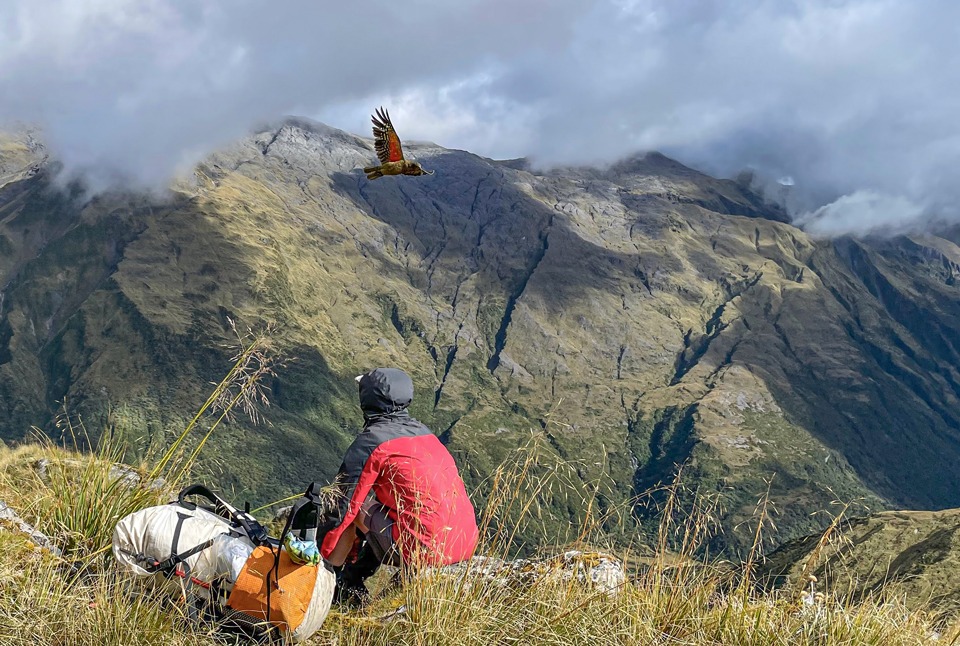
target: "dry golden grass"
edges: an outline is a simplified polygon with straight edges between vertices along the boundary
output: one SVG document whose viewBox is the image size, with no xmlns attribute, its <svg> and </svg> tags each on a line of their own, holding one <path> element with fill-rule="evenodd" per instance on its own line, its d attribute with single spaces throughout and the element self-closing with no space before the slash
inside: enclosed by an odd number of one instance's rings
<svg viewBox="0 0 960 646">
<path fill-rule="evenodd" d="M 691 556 L 709 532 L 708 506 L 690 515 L 670 506 L 676 498 L 668 497 L 660 543 L 654 554 L 639 561 L 624 554 L 625 560 L 638 564 L 617 594 L 609 594 L 573 580 L 545 579 L 530 585 L 505 585 L 466 574 L 415 577 L 383 592 L 365 611 L 334 610 L 312 643 L 346 645 L 391 644 L 429 645 L 554 644 L 669 644 L 698 645 L 741 644 L 773 645 L 876 644 L 886 646 L 957 643 L 960 632 L 954 627 L 935 626 L 925 613 L 910 612 L 895 600 L 882 597 L 854 605 L 832 597 L 829 590 L 806 606 L 795 593 L 757 593 L 741 568 L 699 565 Z M 92 532 L 83 542 L 74 542 L 74 567 L 0 528 L 0 642 L 12 646 L 182 644 L 190 646 L 224 643 L 212 625 L 188 621 L 175 599 L 148 593 L 115 576 L 109 557 L 96 550 L 109 544 L 111 524 L 71 506 L 91 507 L 82 496 L 59 498 L 66 492 L 33 487 L 21 500 L 33 499 L 34 520 L 67 544 L 80 527 Z M 490 530 L 495 522 L 529 520 L 537 503 L 562 476 L 547 476 L 542 457 L 532 452 L 498 472 L 499 484 L 483 514 Z M 99 493 L 113 466 L 108 460 L 71 455 L 57 448 L 39 446 L 0 452 L 4 495 L 11 492 L 11 477 L 22 472 L 23 460 L 45 459 L 85 463 L 69 486 Z M 147 503 L 143 487 L 116 488 L 109 506 L 116 513 Z M 505 528 L 485 550 L 502 554 L 514 528 Z M 589 527 L 592 519 L 585 513 L 580 519 Z"/>
<path fill-rule="evenodd" d="M 809 646 L 833 644 L 898 646 L 960 643 L 960 626 L 942 624 L 932 614 L 907 610 L 890 589 L 855 604 L 826 590 L 792 590 L 763 594 L 754 587 L 750 569 L 761 554 L 753 549 L 746 564 L 706 564 L 696 559 L 716 528 L 713 501 L 697 497 L 682 509 L 679 479 L 661 496 L 661 527 L 654 546 L 616 552 L 630 567 L 624 584 L 612 594 L 572 578 L 542 577 L 533 582 L 483 578 L 468 568 L 456 574 L 432 572 L 406 578 L 396 586 L 381 585 L 375 601 L 361 612 L 335 608 L 312 644 L 367 645 L 615 644 Z M 181 601 L 117 576 L 108 552 L 113 526 L 123 514 L 161 501 L 171 489 L 152 487 L 151 475 L 172 474 L 171 488 L 187 475 L 202 441 L 181 452 L 185 437 L 154 463 L 126 472 L 140 475 L 137 481 L 117 477 L 118 448 L 104 441 L 93 455 L 84 455 L 45 444 L 0 449 L 0 498 L 21 506 L 22 513 L 64 548 L 64 558 L 54 556 L 0 525 L 0 643 L 12 646 L 134 646 L 151 644 L 197 646 L 230 643 L 234 638 L 218 633 L 216 625 L 187 618 Z M 626 510 L 603 506 L 605 483 L 599 480 L 583 486 L 575 465 L 561 461 L 545 449 L 542 436 L 538 436 L 495 471 L 484 486 L 485 504 L 481 512 L 485 554 L 508 557 L 529 545 L 602 545 L 605 532 L 622 521 Z M 242 389 L 254 372 L 241 353 L 231 374 L 215 389 L 235 406 L 244 401 Z M 754 525 L 755 545 L 760 546 L 768 527 L 765 500 L 760 501 Z M 569 515 L 567 535 L 544 535 L 555 523 L 558 500 Z M 33 466 L 39 459 L 48 461 L 43 478 Z M 248 343 L 246 352 L 259 352 L 259 345 Z"/>
<path fill-rule="evenodd" d="M 693 645 L 746 644 L 769 645 L 873 644 L 900 645 L 956 643 L 956 631 L 940 636 L 921 614 L 909 613 L 896 603 L 870 603 L 853 607 L 830 601 L 807 607 L 783 597 L 746 595 L 728 591 L 722 580 L 704 575 L 681 581 L 656 580 L 657 574 L 650 573 L 627 586 L 616 596 L 594 593 L 578 585 L 546 583 L 520 590 L 489 586 L 466 588 L 457 580 L 423 582 L 405 587 L 397 598 L 407 604 L 407 613 L 389 622 L 375 617 L 389 617 L 389 609 L 398 599 L 378 605 L 367 615 L 332 615 L 318 643 L 357 644 L 613 644 L 676 644 Z"/>
<path fill-rule="evenodd" d="M 753 585 L 751 561 L 737 566 L 727 563 L 705 564 L 695 557 L 716 528 L 711 500 L 696 498 L 691 509 L 680 509 L 680 480 L 666 489 L 661 508 L 662 520 L 653 553 L 639 557 L 628 551 L 617 552 L 629 566 L 626 582 L 614 595 L 573 579 L 541 578 L 536 583 L 507 585 L 468 574 L 417 577 L 384 594 L 364 612 L 332 613 L 318 642 L 344 645 L 391 644 L 427 645 L 552 644 L 663 644 L 691 646 L 873 644 L 888 646 L 955 643 L 960 640 L 958 627 L 939 625 L 926 613 L 909 611 L 887 590 L 857 605 L 814 588 L 763 594 Z M 563 464 L 547 462 L 548 456 L 533 443 L 519 458 L 502 466 L 491 478 L 496 482 L 482 515 L 487 537 L 494 537 L 484 550 L 503 556 L 517 533 L 515 524 L 537 524 L 537 510 L 544 497 L 565 490 Z M 593 494 L 589 492 L 576 502 L 584 506 L 572 539 L 579 545 L 596 543 L 614 511 L 596 512 L 598 484 Z M 766 500 L 759 501 L 754 527 L 757 547 L 768 529 Z M 760 560 L 759 549 L 754 549 L 751 558 Z"/>
</svg>

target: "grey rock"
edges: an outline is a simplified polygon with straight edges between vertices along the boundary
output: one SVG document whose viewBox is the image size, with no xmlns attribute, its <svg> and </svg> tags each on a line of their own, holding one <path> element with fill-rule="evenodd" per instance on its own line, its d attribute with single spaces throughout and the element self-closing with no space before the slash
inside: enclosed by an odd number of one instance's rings
<svg viewBox="0 0 960 646">
<path fill-rule="evenodd" d="M 49 551 L 57 556 L 61 556 L 62 552 L 47 536 L 22 519 L 12 508 L 2 501 L 0 501 L 0 528 L 5 527 L 10 527 L 13 531 L 25 536 L 35 544 Z"/>
<path fill-rule="evenodd" d="M 128 487 L 135 487 L 140 485 L 142 481 L 142 475 L 131 467 L 117 463 L 110 468 L 109 475 L 111 479 L 120 481 Z M 49 469 L 51 462 L 48 458 L 42 458 L 31 464 L 41 481 L 49 482 Z M 149 482 L 148 488 L 159 491 L 168 487 L 165 478 L 157 478 Z M 82 468 L 85 464 L 80 460 L 70 459 L 57 460 L 57 464 L 73 468 Z"/>
<path fill-rule="evenodd" d="M 448 576 L 476 578 L 489 584 L 509 586 L 524 585 L 536 585 L 544 581 L 569 581 L 573 580 L 607 594 L 617 594 L 627 582 L 624 566 L 620 560 L 609 554 L 601 552 L 586 552 L 578 550 L 569 550 L 553 557 L 530 559 L 505 560 L 487 556 L 475 556 L 470 560 L 448 566 L 426 569 L 419 576 Z"/>
</svg>

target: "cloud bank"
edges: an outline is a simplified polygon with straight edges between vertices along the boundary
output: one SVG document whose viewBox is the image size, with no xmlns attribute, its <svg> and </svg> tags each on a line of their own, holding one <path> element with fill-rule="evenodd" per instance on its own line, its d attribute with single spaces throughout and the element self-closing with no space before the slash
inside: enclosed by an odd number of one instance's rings
<svg viewBox="0 0 960 646">
<path fill-rule="evenodd" d="M 0 121 L 38 122 L 69 171 L 86 173 L 102 182 L 123 181 L 146 186 L 161 185 L 212 149 L 246 133 L 253 124 L 292 113 L 316 117 L 332 125 L 368 136 L 370 110 L 381 104 L 389 106 L 401 135 L 499 158 L 529 156 L 541 164 L 606 163 L 641 150 L 659 150 L 713 174 L 729 176 L 751 168 L 761 180 L 789 189 L 790 203 L 811 230 L 827 235 L 906 230 L 959 220 L 960 114 L 960 4 L 949 0 L 906 2 L 890 0 L 486 0 L 335 3 L 295 0 L 266 3 L 243 0 L 9 0 L 0 6 Z"/>
</svg>

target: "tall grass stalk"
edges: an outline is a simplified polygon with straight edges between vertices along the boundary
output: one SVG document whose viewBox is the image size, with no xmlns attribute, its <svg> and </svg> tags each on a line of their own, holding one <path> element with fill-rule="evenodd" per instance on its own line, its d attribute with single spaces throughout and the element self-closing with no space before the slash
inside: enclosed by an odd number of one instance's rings
<svg viewBox="0 0 960 646">
<path fill-rule="evenodd" d="M 234 322 L 230 320 L 230 324 L 237 337 L 236 351 L 231 368 L 226 375 L 215 387 L 211 394 L 183 430 L 150 471 L 149 479 L 154 480 L 163 477 L 177 484 L 190 472 L 206 443 L 218 426 L 225 420 L 230 420 L 238 406 L 256 423 L 261 420 L 258 407 L 269 407 L 269 401 L 264 388 L 264 379 L 274 375 L 275 356 L 271 352 L 268 333 L 256 334 L 248 330 L 245 334 L 238 333 Z M 184 442 L 211 412 L 217 415 L 195 447 L 188 455 L 184 455 Z"/>
<path fill-rule="evenodd" d="M 132 512 L 164 501 L 184 483 L 205 445 L 217 427 L 239 407 L 254 419 L 258 419 L 257 406 L 270 405 L 261 383 L 272 373 L 273 358 L 269 356 L 267 336 L 249 334 L 237 336 L 239 344 L 230 369 L 198 412 L 153 467 L 136 468 L 122 465 L 125 447 L 110 434 L 101 435 L 96 443 L 92 442 L 83 423 L 66 412 L 57 418 L 61 434 L 71 440 L 74 450 L 81 446 L 96 446 L 95 450 L 84 458 L 66 457 L 39 430 L 37 434 L 46 449 L 45 468 L 38 490 L 42 492 L 31 511 L 41 529 L 53 537 L 67 557 L 84 560 L 103 553 L 109 548 L 113 529 L 119 519 Z M 184 450 L 186 439 L 212 411 L 215 418 L 190 452 Z"/>
</svg>

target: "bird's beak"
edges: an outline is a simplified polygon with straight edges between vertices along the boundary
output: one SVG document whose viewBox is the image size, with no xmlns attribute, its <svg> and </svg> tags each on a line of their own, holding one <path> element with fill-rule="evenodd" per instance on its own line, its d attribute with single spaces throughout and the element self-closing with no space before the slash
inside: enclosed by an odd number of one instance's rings
<svg viewBox="0 0 960 646">
<path fill-rule="evenodd" d="M 424 170 L 424 174 L 428 175 L 432 175 L 435 174 L 435 171 L 431 170 L 431 171 Z"/>
</svg>

